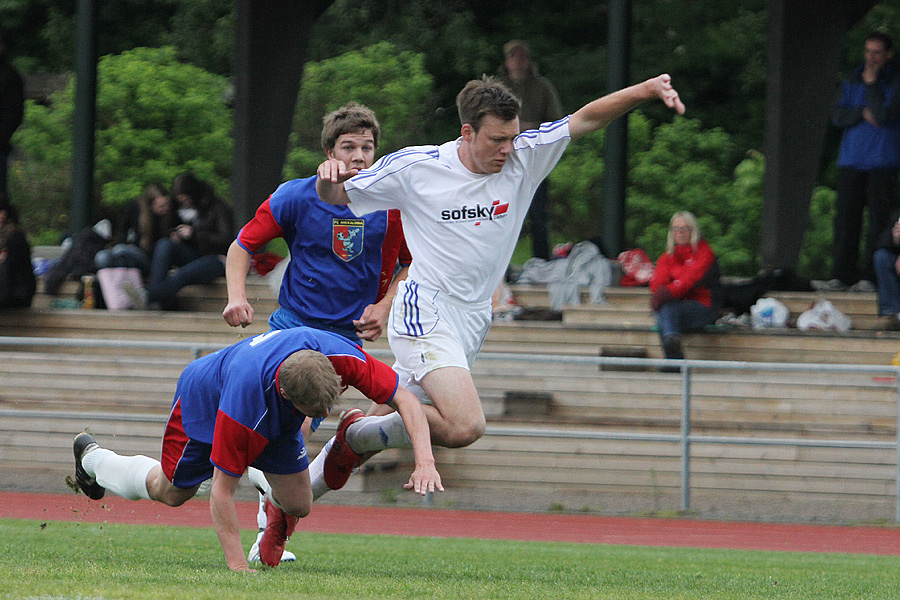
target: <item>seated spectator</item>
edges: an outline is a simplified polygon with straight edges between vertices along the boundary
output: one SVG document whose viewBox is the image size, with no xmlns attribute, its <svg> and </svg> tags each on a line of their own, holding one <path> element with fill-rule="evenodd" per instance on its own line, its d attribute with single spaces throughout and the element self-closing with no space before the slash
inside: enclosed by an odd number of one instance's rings
<svg viewBox="0 0 900 600">
<path fill-rule="evenodd" d="M 873 264 L 876 278 L 879 315 L 886 317 L 883 329 L 895 331 L 900 330 L 900 211 L 895 210 L 891 215 L 887 225 L 882 231 L 876 243 L 876 248 L 873 254 Z"/>
<path fill-rule="evenodd" d="M 165 310 L 177 309 L 177 294 L 184 286 L 206 283 L 225 276 L 224 257 L 234 236 L 233 216 L 230 207 L 217 197 L 209 184 L 188 173 L 183 173 L 174 179 L 172 193 L 178 204 L 179 223 L 169 236 L 157 241 L 152 255 L 149 281 L 146 293 L 135 294 L 132 299 L 138 307 L 157 306 Z"/>
<path fill-rule="evenodd" d="M 714 254 L 707 242 L 702 239 L 696 219 L 692 213 L 683 211 L 674 214 L 670 221 L 667 242 L 667 249 L 657 261 L 650 283 L 652 309 L 655 313 L 658 330 L 665 358 L 684 359 L 681 334 L 714 323 L 718 312 L 714 291 L 718 284 L 718 269 Z"/>
<path fill-rule="evenodd" d="M 18 212 L 8 200 L 4 193 L 0 192 L 0 309 L 30 307 L 36 288 L 36 283 L 31 261 L 31 249 L 26 237 L 18 225 Z"/>
<path fill-rule="evenodd" d="M 97 270 L 110 267 L 124 267 L 139 268 L 145 277 L 149 276 L 152 254 L 157 241 L 168 236 L 178 223 L 172 200 L 161 187 L 155 184 L 149 184 L 142 194 L 127 206 L 119 225 L 114 232 L 113 247 L 99 251 L 94 258 Z"/>
<path fill-rule="evenodd" d="M 62 257 L 51 266 L 44 275 L 44 292 L 54 296 L 60 293 L 60 289 L 65 279 L 72 279 L 81 283 L 84 275 L 93 275 L 96 271 L 94 260 L 97 253 L 107 247 L 112 235 L 112 226 L 109 219 L 102 219 L 91 227 L 86 227 L 63 240 L 62 246 L 66 248 Z M 80 300 L 84 292 L 82 288 L 75 295 Z"/>
</svg>

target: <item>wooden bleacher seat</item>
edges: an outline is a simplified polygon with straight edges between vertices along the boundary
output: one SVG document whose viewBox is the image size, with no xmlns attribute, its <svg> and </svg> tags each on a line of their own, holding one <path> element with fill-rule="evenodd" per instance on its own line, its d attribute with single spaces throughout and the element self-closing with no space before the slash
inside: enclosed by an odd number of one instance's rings
<svg viewBox="0 0 900 600">
<path fill-rule="evenodd" d="M 659 359 L 659 346 L 644 289 L 610 289 L 607 305 L 566 307 L 563 322 L 495 322 L 483 350 L 514 355 L 503 360 L 481 358 L 472 370 L 492 431 L 523 427 L 586 431 L 677 432 L 680 424 L 681 375 L 653 371 L 600 370 L 597 366 L 555 362 L 554 355 L 598 356 L 603 347 L 633 348 Z M 191 357 L 188 351 L 4 346 L 0 338 L 0 469 L 0 486 L 20 486 L 12 473 L 30 472 L 43 488 L 57 491 L 71 468 L 71 438 L 76 431 L 88 426 L 122 452 L 155 455 L 177 376 Z M 678 505 L 679 444 L 578 438 L 564 439 L 488 434 L 467 449 L 434 449 L 445 485 L 460 496 L 489 504 L 491 493 L 537 508 L 552 488 L 568 507 L 588 506 L 607 511 L 660 510 Z M 897 385 L 891 376 L 798 372 L 699 370 L 692 378 L 693 432 L 701 434 L 891 441 L 896 435 Z M 695 505 L 708 514 L 731 503 L 769 506 L 773 492 L 785 510 L 812 502 L 820 514 L 841 518 L 842 511 L 856 510 L 856 515 L 892 515 L 892 451 L 704 444 L 694 446 Z M 0 336 L 191 341 L 225 345 L 264 331 L 274 300 L 262 280 L 254 281 L 256 322 L 247 329 L 232 329 L 223 322 L 224 282 L 184 289 L 188 312 L 53 310 L 46 298 L 29 310 L 7 313 L 0 323 Z M 770 362 L 888 364 L 900 347 L 900 334 L 859 329 L 846 333 L 715 328 L 685 338 L 689 358 Z M 413 463 L 409 451 L 380 454 L 344 493 L 369 493 L 403 484 Z M 828 294 L 830 300 L 856 320 L 872 310 L 870 294 Z M 534 306 L 548 305 L 545 288 L 513 286 L 518 302 Z M 778 295 L 794 312 L 811 303 L 816 295 Z M 542 398 L 542 404 L 509 411 L 509 401 L 518 395 Z M 365 407 L 369 403 L 355 390 L 348 390 L 343 405 Z M 327 427 L 309 443 L 314 455 L 332 430 Z M 521 353 L 546 355 L 546 362 L 526 362 L 514 359 Z M 366 349 L 388 352 L 384 338 Z"/>
</svg>

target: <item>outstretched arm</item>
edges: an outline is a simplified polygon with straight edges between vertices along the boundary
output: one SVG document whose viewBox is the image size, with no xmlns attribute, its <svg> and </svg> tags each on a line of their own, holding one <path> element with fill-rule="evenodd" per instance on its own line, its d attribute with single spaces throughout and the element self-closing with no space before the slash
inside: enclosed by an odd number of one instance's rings
<svg viewBox="0 0 900 600">
<path fill-rule="evenodd" d="M 417 493 L 424 495 L 428 492 L 443 491 L 440 475 L 436 469 L 431 445 L 430 432 L 426 416 L 420 402 L 417 397 L 403 387 L 399 387 L 390 403 L 400 414 L 412 442 L 415 464 L 415 469 L 408 482 L 404 485 L 404 489 L 412 489 Z"/>
<path fill-rule="evenodd" d="M 671 84 L 671 77 L 665 73 L 656 77 L 612 93 L 602 97 L 587 104 L 572 115 L 569 120 L 570 135 L 573 140 L 605 127 L 614 120 L 622 116 L 643 102 L 649 100 L 658 98 L 679 114 L 684 114 L 685 108 L 677 92 Z"/>
<path fill-rule="evenodd" d="M 214 469 L 213 479 L 210 494 L 210 504 L 212 520 L 223 550 L 228 567 L 235 571 L 256 572 L 249 567 L 241 545 L 239 523 L 234 502 L 236 492 L 240 478 L 232 476 L 218 469 Z"/>
<path fill-rule="evenodd" d="M 226 281 L 228 302 L 223 312 L 223 317 L 230 326 L 234 327 L 240 326 L 245 327 L 253 323 L 254 310 L 246 298 L 246 280 L 251 260 L 251 255 L 234 240 L 229 248 L 226 259 Z"/>
<path fill-rule="evenodd" d="M 316 192 L 321 200 L 333 205 L 349 204 L 350 200 L 344 188 L 343 183 L 357 174 L 360 170 L 347 167 L 343 161 L 332 158 L 321 163 L 317 170 Z"/>
</svg>

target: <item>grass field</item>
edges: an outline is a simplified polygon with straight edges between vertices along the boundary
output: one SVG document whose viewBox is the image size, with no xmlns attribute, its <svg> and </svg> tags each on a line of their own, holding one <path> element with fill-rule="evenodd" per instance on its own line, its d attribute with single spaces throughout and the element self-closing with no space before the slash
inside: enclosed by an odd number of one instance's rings
<svg viewBox="0 0 900 600">
<path fill-rule="evenodd" d="M 792 553 L 525 542 L 297 533 L 289 544 L 299 560 L 253 574 L 236 574 L 227 570 L 213 529 L 0 519 L 0 598 L 61 600 L 140 599 L 214 600 L 385 599 L 597 599 L 601 600 L 686 599 L 746 600 L 751 599 L 900 599 L 900 557 L 867 555 Z M 245 548 L 251 544 L 256 532 L 244 532 Z"/>
</svg>

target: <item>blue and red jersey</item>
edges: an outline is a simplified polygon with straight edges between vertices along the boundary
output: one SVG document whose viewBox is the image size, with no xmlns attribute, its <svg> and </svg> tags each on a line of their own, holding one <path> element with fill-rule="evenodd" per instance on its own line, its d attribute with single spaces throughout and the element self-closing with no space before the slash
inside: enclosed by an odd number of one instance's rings
<svg viewBox="0 0 900 600">
<path fill-rule="evenodd" d="M 316 177 L 286 181 L 259 207 L 253 219 L 242 228 L 237 237 L 239 245 L 252 254 L 259 251 L 271 240 L 282 236 L 289 246 L 291 261 L 279 292 L 279 304 L 300 317 L 329 322 L 339 327 L 352 330 L 352 321 L 360 317 L 365 307 L 381 299 L 388 288 L 398 262 L 405 267 L 412 259 L 405 244 L 399 210 L 382 211 L 358 217 L 345 206 L 331 206 L 319 199 L 315 190 Z"/>
<path fill-rule="evenodd" d="M 248 466 L 258 466 L 268 472 L 295 472 L 304 469 L 291 470 L 290 466 L 298 460 L 298 456 L 264 456 L 264 464 L 253 465 L 270 444 L 276 449 L 285 440 L 300 440 L 299 448 L 303 448 L 300 428 L 305 416 L 279 394 L 278 372 L 283 361 L 294 352 L 305 349 L 321 352 L 331 361 L 344 386 L 352 386 L 377 403 L 388 403 L 393 397 L 398 385 L 397 375 L 389 366 L 371 357 L 358 346 L 337 335 L 309 328 L 272 331 L 250 338 L 191 362 L 185 369 L 178 382 L 172 413 L 179 411 L 183 431 L 188 438 L 212 445 L 211 460 L 215 466 L 235 476 L 242 475 Z M 283 465 L 279 470 L 273 470 L 273 464 Z M 297 443 L 283 445 L 296 449 Z"/>
</svg>

